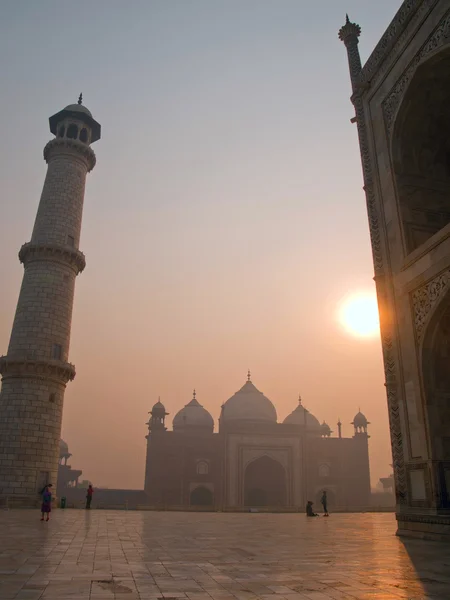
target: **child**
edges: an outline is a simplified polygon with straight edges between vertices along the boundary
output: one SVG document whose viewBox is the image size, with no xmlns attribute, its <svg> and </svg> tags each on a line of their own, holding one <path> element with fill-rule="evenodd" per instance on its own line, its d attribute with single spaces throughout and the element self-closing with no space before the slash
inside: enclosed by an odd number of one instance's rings
<svg viewBox="0 0 450 600">
<path fill-rule="evenodd" d="M 44 521 L 44 515 L 46 515 L 45 521 L 49 521 L 49 518 L 51 510 L 51 506 L 52 496 L 51 492 L 52 484 L 47 484 L 42 492 L 41 521 Z"/>
</svg>

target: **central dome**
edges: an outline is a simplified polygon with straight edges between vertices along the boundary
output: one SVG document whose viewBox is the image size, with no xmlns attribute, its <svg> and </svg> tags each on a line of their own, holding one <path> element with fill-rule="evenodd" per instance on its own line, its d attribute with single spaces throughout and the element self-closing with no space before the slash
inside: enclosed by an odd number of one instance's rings
<svg viewBox="0 0 450 600">
<path fill-rule="evenodd" d="M 252 384 L 249 374 L 248 380 L 241 389 L 225 402 L 222 408 L 221 418 L 225 421 L 260 421 L 277 423 L 277 415 L 275 407 L 269 399 Z"/>
</svg>

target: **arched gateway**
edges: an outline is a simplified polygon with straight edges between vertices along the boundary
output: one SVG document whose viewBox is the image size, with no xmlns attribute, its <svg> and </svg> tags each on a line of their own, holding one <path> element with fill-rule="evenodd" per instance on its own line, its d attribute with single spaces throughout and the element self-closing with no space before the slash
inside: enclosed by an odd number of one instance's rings
<svg viewBox="0 0 450 600">
<path fill-rule="evenodd" d="M 287 489 L 286 472 L 281 464 L 268 456 L 263 456 L 250 462 L 245 469 L 244 482 L 244 504 L 248 507 L 284 507 L 287 503 Z"/>
</svg>

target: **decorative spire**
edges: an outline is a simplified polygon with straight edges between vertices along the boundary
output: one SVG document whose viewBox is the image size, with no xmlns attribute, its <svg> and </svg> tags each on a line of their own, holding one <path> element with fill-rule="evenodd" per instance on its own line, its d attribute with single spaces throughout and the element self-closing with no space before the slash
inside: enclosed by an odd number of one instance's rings
<svg viewBox="0 0 450 600">
<path fill-rule="evenodd" d="M 250 382 L 251 380 L 251 373 L 249 368 L 248 370 L 247 377 L 247 381 Z"/>
<path fill-rule="evenodd" d="M 347 44 L 347 42 L 351 37 L 356 38 L 360 36 L 361 32 L 361 28 L 357 23 L 352 23 L 349 19 L 348 14 L 346 14 L 346 20 L 345 25 L 340 28 L 338 35 L 340 40 Z M 356 44 L 358 40 L 356 39 Z"/>
<path fill-rule="evenodd" d="M 361 27 L 357 24 L 350 21 L 347 14 L 346 16 L 346 21 L 339 31 L 338 36 L 340 40 L 344 42 L 347 50 L 350 76 L 353 91 L 355 91 L 362 68 L 358 47 L 358 39 L 361 33 Z"/>
<path fill-rule="evenodd" d="M 299 394 L 298 399 L 299 406 L 302 406 L 302 399 L 301 394 Z"/>
<path fill-rule="evenodd" d="M 78 105 L 82 105 L 82 93 L 80 93 L 78 100 Z"/>
<path fill-rule="evenodd" d="M 194 387 L 193 394 L 193 399 L 196 399 L 196 391 Z"/>
</svg>

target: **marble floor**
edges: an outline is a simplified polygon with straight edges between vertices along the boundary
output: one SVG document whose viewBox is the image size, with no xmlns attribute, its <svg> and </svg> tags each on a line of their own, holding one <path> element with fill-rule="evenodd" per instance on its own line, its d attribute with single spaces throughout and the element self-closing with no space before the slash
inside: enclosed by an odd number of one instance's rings
<svg viewBox="0 0 450 600">
<path fill-rule="evenodd" d="M 450 545 L 416 540 L 403 541 L 395 536 L 395 522 L 393 514 L 339 514 L 309 520 L 302 514 L 269 514 L 175 513 L 108 511 L 54 510 L 49 523 L 41 523 L 37 511 L 13 510 L 0 512 L 0 600 L 67 600 L 145 599 L 156 600 L 254 600 L 407 599 L 431 598 L 450 600 Z"/>
</svg>

